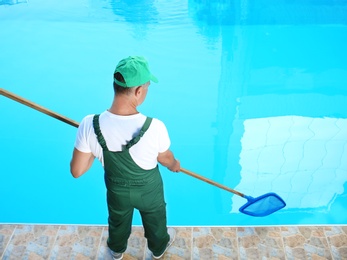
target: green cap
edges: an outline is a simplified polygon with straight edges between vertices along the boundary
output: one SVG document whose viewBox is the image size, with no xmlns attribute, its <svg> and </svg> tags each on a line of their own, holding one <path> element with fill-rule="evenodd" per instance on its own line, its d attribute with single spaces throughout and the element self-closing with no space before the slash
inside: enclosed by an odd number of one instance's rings
<svg viewBox="0 0 347 260">
<path fill-rule="evenodd" d="M 119 81 L 114 78 L 114 82 L 120 86 L 129 88 L 139 86 L 149 81 L 158 82 L 158 79 L 150 72 L 148 63 L 144 57 L 140 56 L 129 56 L 129 57 L 121 60 L 118 64 L 116 68 L 114 73 L 119 72 L 123 76 L 125 83 Z"/>
</svg>

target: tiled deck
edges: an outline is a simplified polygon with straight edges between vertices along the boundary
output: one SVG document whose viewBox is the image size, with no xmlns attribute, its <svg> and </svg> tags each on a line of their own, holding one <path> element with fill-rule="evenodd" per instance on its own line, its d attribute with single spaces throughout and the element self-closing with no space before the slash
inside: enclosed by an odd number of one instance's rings
<svg viewBox="0 0 347 260">
<path fill-rule="evenodd" d="M 285 226 L 283 227 L 176 227 L 177 235 L 175 242 L 168 250 L 162 259 L 209 259 L 216 259 L 220 260 L 227 259 L 334 259 L 347 259 L 347 226 Z M 85 259 L 111 259 L 106 246 L 107 232 L 107 227 L 103 226 L 49 225 L 10 225 L 2 224 L 0 228 L 0 259 L 8 260 L 17 259 L 23 260 L 50 259 L 61 259 L 65 260 L 72 259 L 80 260 Z M 128 247 L 123 259 L 151 259 L 151 254 L 147 249 L 142 227 L 133 227 L 132 235 L 129 240 Z"/>
</svg>

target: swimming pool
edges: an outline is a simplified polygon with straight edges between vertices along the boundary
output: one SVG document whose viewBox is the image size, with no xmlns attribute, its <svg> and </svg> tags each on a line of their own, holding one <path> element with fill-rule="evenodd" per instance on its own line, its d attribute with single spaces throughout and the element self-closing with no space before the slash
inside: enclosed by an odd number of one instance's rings
<svg viewBox="0 0 347 260">
<path fill-rule="evenodd" d="M 193 226 L 318 224 L 347 224 L 347 109 L 347 49 L 347 5 L 346 1 L 263 1 L 252 3 L 247 1 L 144 1 L 81 0 L 77 1 L 0 0 L 0 65 L 1 71 L 0 86 L 79 122 L 87 114 L 98 113 L 108 108 L 112 99 L 111 76 L 118 60 L 131 54 L 147 56 L 153 73 L 159 78 L 160 83 L 151 85 L 147 100 L 141 107 L 142 113 L 162 119 L 167 125 L 172 141 L 172 148 L 184 167 L 248 195 L 257 196 L 270 191 L 278 193 L 287 203 L 287 207 L 267 217 L 255 218 L 238 213 L 239 208 L 246 200 L 180 173 L 174 174 L 162 168 L 168 212 L 168 225 Z M 0 97 L 1 131 L 0 196 L 1 204 L 0 223 L 107 224 L 107 216 L 102 168 L 98 162 L 80 180 L 70 177 L 69 166 L 76 129 L 4 97 Z M 139 215 L 135 213 L 133 225 L 141 225 Z"/>
</svg>

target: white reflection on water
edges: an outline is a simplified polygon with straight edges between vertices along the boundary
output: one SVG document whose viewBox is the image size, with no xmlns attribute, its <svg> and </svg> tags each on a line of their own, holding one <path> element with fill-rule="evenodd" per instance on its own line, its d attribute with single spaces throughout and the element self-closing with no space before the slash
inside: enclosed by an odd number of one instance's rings
<svg viewBox="0 0 347 260">
<path fill-rule="evenodd" d="M 347 181 L 347 119 L 337 118 L 314 118 L 298 116 L 281 116 L 268 118 L 250 119 L 244 121 L 244 134 L 241 140 L 242 148 L 240 155 L 241 175 L 241 180 L 235 189 L 239 190 L 248 195 L 257 196 L 272 191 L 278 193 L 287 203 L 286 209 L 297 209 L 306 210 L 313 209 L 328 210 L 336 197 L 344 192 L 343 184 Z M 233 196 L 232 212 L 237 212 L 239 208 L 245 201 Z"/>
</svg>

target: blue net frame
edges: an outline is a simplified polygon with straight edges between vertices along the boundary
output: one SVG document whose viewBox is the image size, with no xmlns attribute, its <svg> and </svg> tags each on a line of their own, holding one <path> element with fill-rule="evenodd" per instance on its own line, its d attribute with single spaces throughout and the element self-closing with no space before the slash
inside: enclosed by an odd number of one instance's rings
<svg viewBox="0 0 347 260">
<path fill-rule="evenodd" d="M 250 197 L 252 196 L 245 196 L 245 198 L 249 201 L 239 209 L 240 212 L 251 216 L 260 217 L 266 216 L 275 212 L 285 207 L 287 205 L 284 201 L 280 196 L 275 193 L 268 193 L 263 195 L 256 198 Z"/>
</svg>

